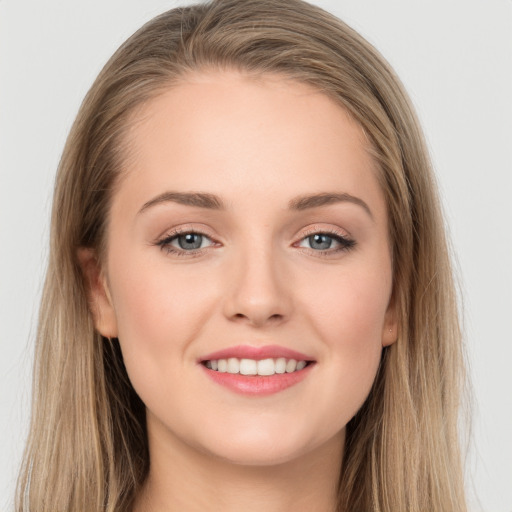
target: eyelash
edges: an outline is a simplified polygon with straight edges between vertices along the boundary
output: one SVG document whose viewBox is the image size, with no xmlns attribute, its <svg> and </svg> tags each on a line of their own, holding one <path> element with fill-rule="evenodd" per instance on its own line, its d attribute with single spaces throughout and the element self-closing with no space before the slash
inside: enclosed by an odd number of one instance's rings
<svg viewBox="0 0 512 512">
<path fill-rule="evenodd" d="M 301 239 L 293 245 L 309 253 L 312 251 L 316 256 L 325 257 L 330 257 L 340 253 L 349 251 L 355 247 L 356 241 L 334 230 L 311 229 L 305 233 Z M 199 235 L 210 239 L 214 244 L 216 243 L 206 232 L 190 229 L 177 229 L 166 236 L 155 244 L 167 253 L 180 257 L 197 257 L 202 254 L 205 248 L 191 250 L 177 249 L 169 244 L 181 236 L 191 234 Z M 315 250 L 311 248 L 302 247 L 298 247 L 297 244 L 315 235 L 326 235 L 340 245 L 337 249 Z"/>
</svg>

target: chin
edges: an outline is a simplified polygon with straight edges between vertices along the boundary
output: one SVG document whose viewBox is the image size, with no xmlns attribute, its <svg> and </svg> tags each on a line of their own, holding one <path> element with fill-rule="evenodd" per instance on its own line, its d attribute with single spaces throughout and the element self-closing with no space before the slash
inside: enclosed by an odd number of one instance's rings
<svg viewBox="0 0 512 512">
<path fill-rule="evenodd" d="M 304 432 L 294 432 L 287 428 L 282 427 L 277 429 L 259 427 L 244 430 L 242 436 L 240 430 L 236 433 L 227 432 L 223 439 L 213 444 L 209 441 L 207 451 L 214 456 L 232 464 L 248 466 L 273 466 L 287 463 L 300 458 L 329 441 L 316 435 L 308 435 Z"/>
<path fill-rule="evenodd" d="M 243 466 L 253 466 L 257 467 L 264 466 L 275 466 L 287 463 L 299 458 L 309 451 L 305 447 L 299 447 L 281 446 L 274 441 L 273 446 L 262 446 L 259 444 L 252 446 L 242 445 L 235 444 L 224 450 L 217 449 L 213 455 L 231 464 Z"/>
</svg>

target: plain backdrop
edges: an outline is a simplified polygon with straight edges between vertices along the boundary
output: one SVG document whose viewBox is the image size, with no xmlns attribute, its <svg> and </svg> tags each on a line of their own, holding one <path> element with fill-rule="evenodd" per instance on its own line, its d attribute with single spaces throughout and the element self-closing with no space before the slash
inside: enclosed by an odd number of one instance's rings
<svg viewBox="0 0 512 512">
<path fill-rule="evenodd" d="M 457 257 L 457 267 L 461 283 L 468 358 L 474 390 L 473 443 L 468 461 L 468 489 L 472 511 L 512 512 L 512 100 L 512 0 L 321 0 L 315 2 L 345 20 L 374 44 L 395 68 L 412 97 L 424 128 L 438 176 L 449 229 Z M 83 96 L 110 55 L 142 23 L 179 2 L 159 0 L 0 0 L 0 423 L 0 510 L 11 510 L 16 474 L 28 426 L 32 356 L 38 304 L 47 253 L 48 223 L 54 175 L 67 134 Z"/>
</svg>

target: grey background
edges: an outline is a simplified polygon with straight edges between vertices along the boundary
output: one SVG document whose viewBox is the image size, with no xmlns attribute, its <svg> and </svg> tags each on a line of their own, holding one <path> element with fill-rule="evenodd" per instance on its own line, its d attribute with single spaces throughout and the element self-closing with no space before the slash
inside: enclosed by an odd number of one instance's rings
<svg viewBox="0 0 512 512">
<path fill-rule="evenodd" d="M 448 224 L 458 259 L 457 266 L 462 289 L 468 357 L 474 388 L 473 434 L 467 466 L 471 511 L 512 512 L 512 206 L 512 0 L 330 0 L 314 2 L 335 13 L 367 37 L 393 65 L 406 86 L 420 115 L 438 175 Z M 16 475 L 28 426 L 33 338 L 47 249 L 48 223 L 53 177 L 65 139 L 82 98 L 103 64 L 122 41 L 147 20 L 179 2 L 156 0 L 90 0 L 86 2 L 58 0 L 0 0 L 0 350 L 0 510 L 10 510 Z"/>
</svg>

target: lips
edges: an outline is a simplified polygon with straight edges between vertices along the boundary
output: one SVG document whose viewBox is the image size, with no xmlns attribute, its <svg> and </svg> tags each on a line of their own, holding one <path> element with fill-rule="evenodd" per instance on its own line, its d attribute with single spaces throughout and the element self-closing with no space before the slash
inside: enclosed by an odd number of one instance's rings
<svg viewBox="0 0 512 512">
<path fill-rule="evenodd" d="M 298 361 L 302 360 L 307 361 L 314 361 L 314 358 L 305 354 L 287 348 L 274 345 L 269 345 L 260 347 L 256 347 L 247 345 L 240 345 L 225 349 L 209 354 L 204 357 L 200 358 L 199 362 L 205 362 L 209 360 L 215 360 L 232 358 L 260 360 L 271 358 L 277 359 L 283 357 L 287 359 L 294 359 Z"/>
<path fill-rule="evenodd" d="M 274 345 L 259 347 L 240 345 L 209 354 L 198 360 L 208 377 L 218 384 L 225 386 L 232 391 L 246 395 L 266 395 L 279 392 L 301 382 L 310 372 L 315 363 L 314 357 L 287 348 Z"/>
</svg>

